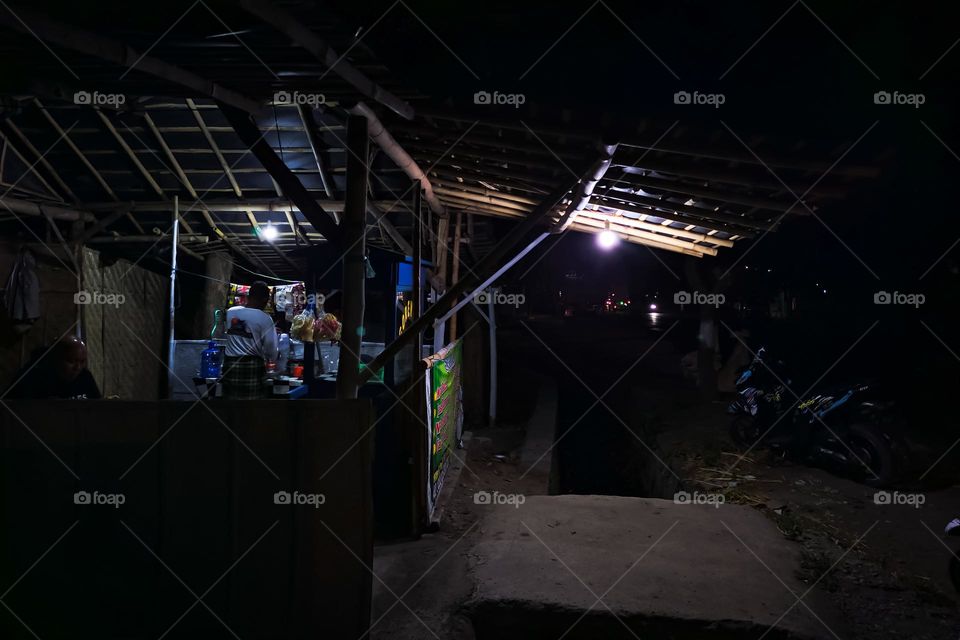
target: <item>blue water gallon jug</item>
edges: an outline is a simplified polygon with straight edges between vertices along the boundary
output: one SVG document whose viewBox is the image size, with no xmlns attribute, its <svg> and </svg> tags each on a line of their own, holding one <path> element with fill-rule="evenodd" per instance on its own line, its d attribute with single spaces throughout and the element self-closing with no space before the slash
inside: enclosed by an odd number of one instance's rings
<svg viewBox="0 0 960 640">
<path fill-rule="evenodd" d="M 221 360 L 220 351 L 215 341 L 210 341 L 207 348 L 201 353 L 201 364 L 200 371 L 203 378 L 219 378 L 221 369 Z"/>
</svg>

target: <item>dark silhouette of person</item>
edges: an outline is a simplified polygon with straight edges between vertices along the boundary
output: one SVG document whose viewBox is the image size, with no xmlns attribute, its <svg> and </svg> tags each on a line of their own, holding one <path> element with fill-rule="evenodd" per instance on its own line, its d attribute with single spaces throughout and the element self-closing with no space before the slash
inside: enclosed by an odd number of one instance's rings
<svg viewBox="0 0 960 640">
<path fill-rule="evenodd" d="M 16 373 L 13 380 L 2 397 L 14 399 L 100 399 L 102 396 L 93 376 L 87 368 L 87 349 L 85 343 L 77 336 L 67 336 L 61 339 L 45 352 L 34 358 Z"/>
</svg>

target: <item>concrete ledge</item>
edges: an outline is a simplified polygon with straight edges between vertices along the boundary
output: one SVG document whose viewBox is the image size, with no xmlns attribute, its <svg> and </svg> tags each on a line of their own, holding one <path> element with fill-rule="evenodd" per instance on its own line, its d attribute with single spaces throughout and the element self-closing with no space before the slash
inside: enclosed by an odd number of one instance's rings
<svg viewBox="0 0 960 640">
<path fill-rule="evenodd" d="M 544 493 L 552 491 L 556 489 L 552 471 L 557 419 L 557 385 L 553 378 L 541 377 L 535 408 L 527 424 L 525 438 L 520 451 L 520 462 L 523 467 L 530 469 L 529 474 L 535 478 L 542 479 Z"/>
<path fill-rule="evenodd" d="M 484 538 L 473 548 L 477 589 L 467 608 L 476 627 L 478 640 L 495 637 L 500 640 L 518 637 L 513 629 L 523 629 L 523 638 L 558 638 L 575 625 L 564 638 L 627 637 L 717 638 L 758 637 L 772 626 L 767 638 L 833 638 L 826 624 L 834 628 L 837 615 L 812 593 L 803 599 L 823 622 L 795 600 L 808 590 L 794 575 L 799 566 L 799 552 L 759 512 L 747 507 L 676 504 L 672 501 L 628 497 L 567 495 L 563 496 L 530 496 L 521 506 L 488 506 L 483 522 Z"/>
</svg>

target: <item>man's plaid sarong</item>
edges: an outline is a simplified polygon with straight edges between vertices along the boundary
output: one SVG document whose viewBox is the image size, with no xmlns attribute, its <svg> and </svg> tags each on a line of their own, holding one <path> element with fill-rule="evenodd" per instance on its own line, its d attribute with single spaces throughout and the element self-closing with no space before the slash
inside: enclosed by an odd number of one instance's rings
<svg viewBox="0 0 960 640">
<path fill-rule="evenodd" d="M 265 373 L 265 364 L 263 359 L 255 356 L 224 357 L 222 380 L 224 398 L 241 400 L 248 399 L 263 399 L 265 395 L 263 380 Z"/>
</svg>

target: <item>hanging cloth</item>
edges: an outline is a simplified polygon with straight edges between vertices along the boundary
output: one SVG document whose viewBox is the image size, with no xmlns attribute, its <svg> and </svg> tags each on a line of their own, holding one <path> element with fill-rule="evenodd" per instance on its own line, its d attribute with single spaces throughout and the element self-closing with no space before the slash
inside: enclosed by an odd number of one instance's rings
<svg viewBox="0 0 960 640">
<path fill-rule="evenodd" d="M 36 262 L 33 254 L 28 248 L 22 248 L 7 280 L 3 301 L 6 312 L 19 330 L 26 331 L 35 320 L 40 317 L 40 303 L 39 299 L 40 287 L 39 281 L 36 271 Z"/>
</svg>

